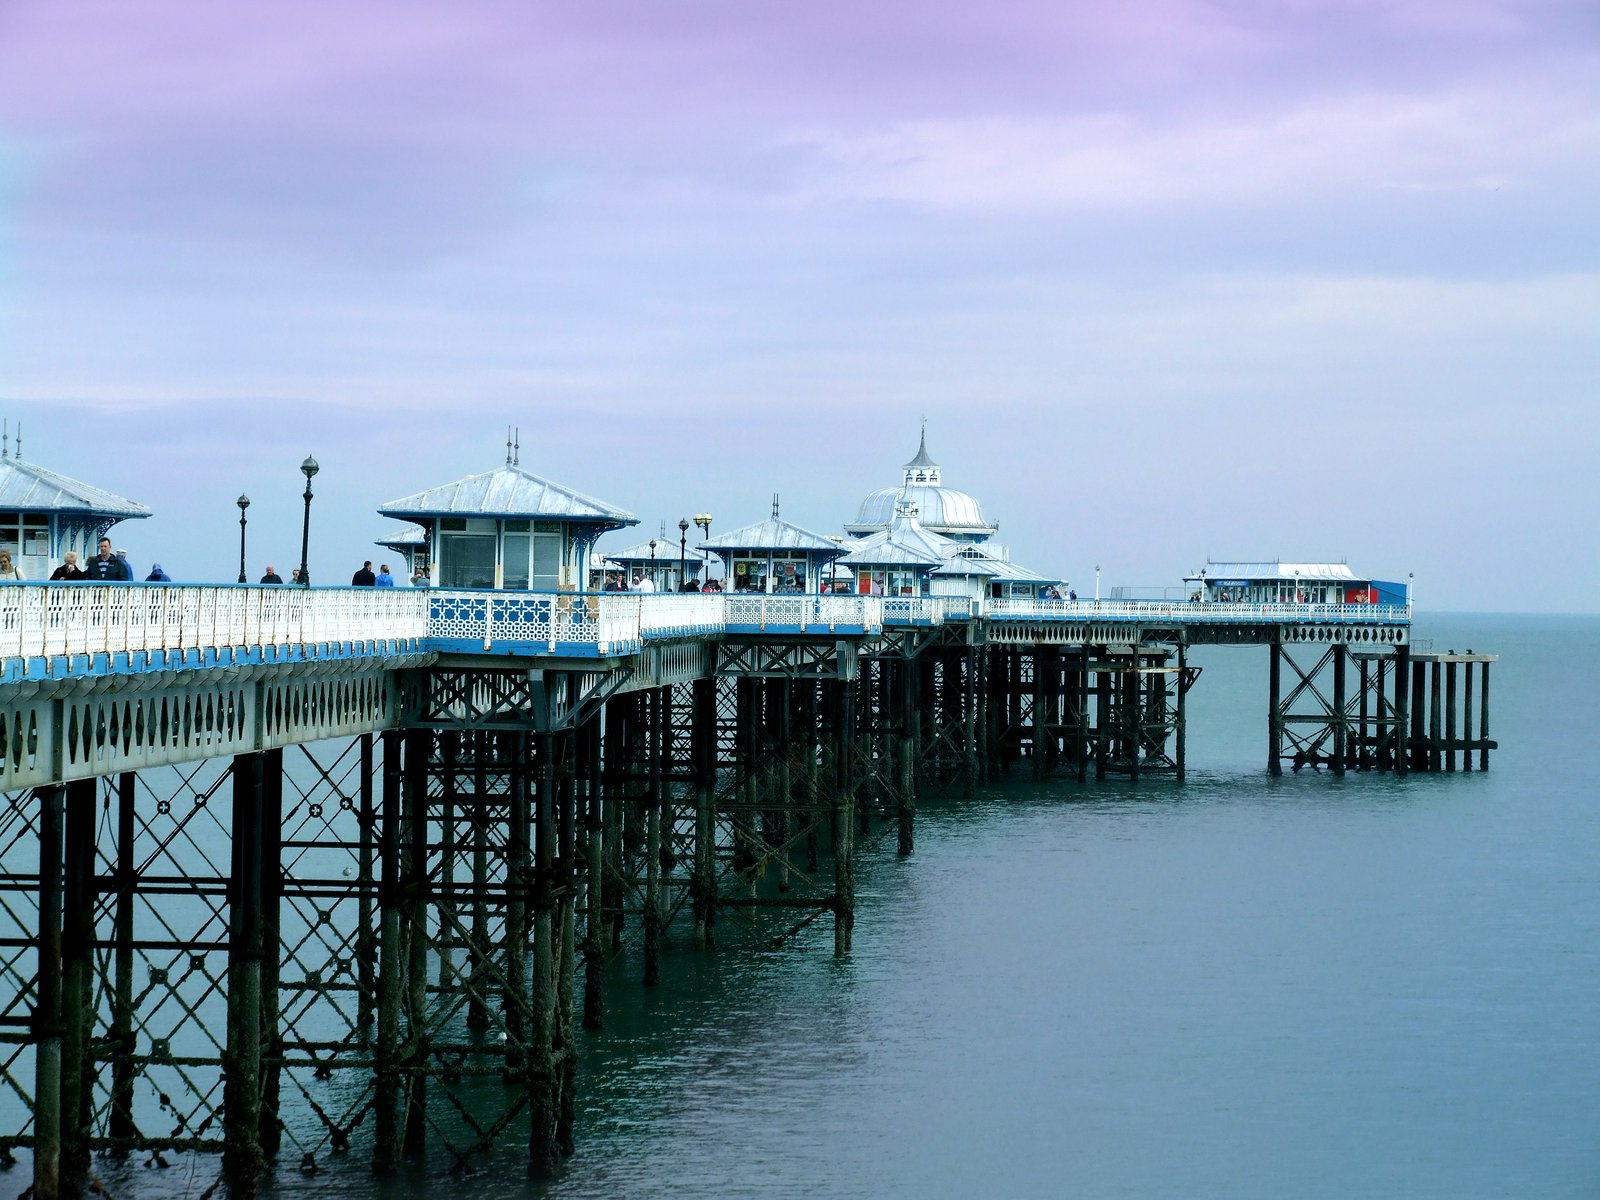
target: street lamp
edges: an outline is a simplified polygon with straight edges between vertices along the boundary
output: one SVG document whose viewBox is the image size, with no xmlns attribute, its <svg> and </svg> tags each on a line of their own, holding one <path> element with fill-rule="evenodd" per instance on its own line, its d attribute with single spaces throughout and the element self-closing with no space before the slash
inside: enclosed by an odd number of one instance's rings
<svg viewBox="0 0 1600 1200">
<path fill-rule="evenodd" d="M 704 540 L 709 540 L 709 532 L 713 519 L 711 513 L 698 513 L 693 518 L 694 523 L 701 528 Z M 709 580 L 709 554 L 703 561 L 703 570 L 705 575 Z"/>
<path fill-rule="evenodd" d="M 246 511 L 251 502 L 247 495 L 241 494 L 236 503 L 240 511 L 240 524 L 241 528 L 240 541 L 240 566 L 238 582 L 242 584 L 247 583 L 246 566 Z"/>
<path fill-rule="evenodd" d="M 1095 571 L 1095 599 L 1098 603 L 1100 599 L 1100 566 L 1096 564 Z"/>
<path fill-rule="evenodd" d="M 656 559 L 656 550 L 658 543 L 656 539 L 652 539 L 648 542 L 651 558 L 650 578 L 653 586 L 659 587 L 659 582 L 657 578 L 655 565 Z"/>
<path fill-rule="evenodd" d="M 300 578 L 300 585 L 310 587 L 308 562 L 309 526 L 310 509 L 313 497 L 312 480 L 319 470 L 319 466 L 314 458 L 309 454 L 300 467 L 306 478 L 306 487 L 303 495 L 304 503 L 304 513 Z"/>
<path fill-rule="evenodd" d="M 687 581 L 686 568 L 686 539 L 689 522 L 687 518 L 680 518 L 678 525 L 680 532 L 680 566 L 679 589 L 683 588 Z"/>
</svg>

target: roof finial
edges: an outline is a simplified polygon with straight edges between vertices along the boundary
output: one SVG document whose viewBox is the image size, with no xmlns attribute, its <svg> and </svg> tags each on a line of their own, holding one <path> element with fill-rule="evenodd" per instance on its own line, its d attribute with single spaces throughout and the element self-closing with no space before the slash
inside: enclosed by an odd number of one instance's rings
<svg viewBox="0 0 1600 1200">
<path fill-rule="evenodd" d="M 22 457 L 22 443 L 21 424 L 19 420 L 16 438 L 15 458 L 20 461 Z"/>
<path fill-rule="evenodd" d="M 513 464 L 512 441 L 512 427 L 508 424 L 507 428 L 506 447 L 506 456 L 505 465 L 510 468 Z"/>
<path fill-rule="evenodd" d="M 0 432 L 0 459 L 10 458 L 9 449 L 10 438 L 9 429 L 9 419 L 6 418 L 0 428 L 4 432 Z"/>
<path fill-rule="evenodd" d="M 772 508 L 772 519 L 779 519 L 779 494 L 775 492 L 773 495 Z"/>
<path fill-rule="evenodd" d="M 513 466 L 520 466 L 520 426 L 515 429 L 515 438 L 513 446 Z"/>
</svg>

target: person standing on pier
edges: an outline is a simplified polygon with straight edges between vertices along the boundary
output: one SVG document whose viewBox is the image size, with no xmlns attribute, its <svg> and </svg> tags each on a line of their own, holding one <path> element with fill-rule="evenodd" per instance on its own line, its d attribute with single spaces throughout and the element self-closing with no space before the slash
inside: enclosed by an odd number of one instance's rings
<svg viewBox="0 0 1600 1200">
<path fill-rule="evenodd" d="M 76 551 L 67 551 L 64 556 L 64 560 L 61 566 L 57 567 L 50 577 L 50 581 L 77 581 L 87 578 L 86 573 L 78 566 L 78 556 Z"/>
<path fill-rule="evenodd" d="M 632 586 L 630 590 L 642 593 L 652 592 L 656 590 L 654 582 L 648 576 L 636 572 L 633 578 Z"/>
<path fill-rule="evenodd" d="M 114 582 L 124 582 L 131 581 L 131 572 L 125 559 L 113 553 L 111 539 L 103 537 L 99 539 L 97 556 L 89 561 L 86 568 L 86 577 L 91 581 Z"/>
<path fill-rule="evenodd" d="M 13 582 L 24 581 L 25 578 L 20 571 L 14 564 L 10 551 L 0 550 L 0 582 Z"/>
<path fill-rule="evenodd" d="M 372 570 L 372 564 L 370 560 L 365 560 L 362 567 L 354 573 L 351 582 L 352 586 L 362 586 L 371 587 L 376 585 L 376 577 Z"/>
<path fill-rule="evenodd" d="M 396 586 L 394 579 L 387 564 L 382 564 L 375 578 L 375 586 L 382 588 L 392 588 Z"/>
<path fill-rule="evenodd" d="M 146 576 L 145 582 L 172 582 L 171 577 L 164 571 L 159 563 L 153 563 L 150 574 Z"/>
<path fill-rule="evenodd" d="M 276 572 L 275 568 L 272 564 L 268 564 L 265 573 L 259 582 L 264 585 L 275 584 L 281 585 L 283 582 L 282 578 Z"/>
</svg>

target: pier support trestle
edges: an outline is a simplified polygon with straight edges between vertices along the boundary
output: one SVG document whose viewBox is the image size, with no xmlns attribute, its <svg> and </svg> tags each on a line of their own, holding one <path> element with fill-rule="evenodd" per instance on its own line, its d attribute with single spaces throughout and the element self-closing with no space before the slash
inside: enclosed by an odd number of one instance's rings
<svg viewBox="0 0 1600 1200">
<path fill-rule="evenodd" d="M 1353 649 L 1345 642 L 1309 643 L 1277 639 L 1269 647 L 1269 771 L 1277 776 L 1287 764 L 1294 772 L 1306 767 L 1342 774 L 1348 770 L 1409 771 L 1444 771 L 1488 769 L 1490 751 L 1498 746 L 1489 736 L 1490 666 L 1498 656 L 1415 647 L 1407 643 Z"/>
<path fill-rule="evenodd" d="M 1136 780 L 1147 774 L 1184 777 L 1186 766 L 1186 698 L 1200 671 L 1188 665 L 1185 644 L 1090 643 L 1068 644 L 1041 642 L 1029 645 L 999 644 L 990 647 L 985 670 L 986 779 L 999 779 L 1026 758 L 1033 779 L 1044 780 L 1066 770 L 1082 781 L 1116 774 Z"/>
<path fill-rule="evenodd" d="M 1006 631 L 957 621 L 864 639 L 671 639 L 629 659 L 521 665 L 487 657 L 398 671 L 360 711 L 394 714 L 382 732 L 297 743 L 295 720 L 319 738 L 331 719 L 315 696 L 274 709 L 276 724 L 244 729 L 245 703 L 194 708 L 192 737 L 226 736 L 205 759 L 126 770 L 103 758 L 100 774 L 10 792 L 0 829 L 0 1168 L 29 1156 L 38 1200 L 80 1194 L 101 1172 L 164 1168 L 187 1156 L 243 1197 L 271 1170 L 321 1171 L 348 1155 L 386 1176 L 423 1157 L 463 1173 L 508 1161 L 535 1177 L 550 1177 L 575 1146 L 577 1031 L 605 1025 L 604 981 L 619 961 L 646 987 L 661 982 L 673 952 L 824 941 L 816 923 L 830 917 L 834 953 L 853 950 L 856 846 L 880 834 L 911 855 L 920 801 L 964 795 L 1025 768 L 1032 778 L 1185 777 L 1188 694 L 1199 674 L 1181 631 L 1036 628 Z M 1440 770 L 1487 768 L 1490 654 L 1278 637 L 1270 640 L 1269 769 Z M 74 726 L 84 749 L 142 727 L 125 713 L 116 724 Z M 14 723 L 7 746 L 16 770 L 24 769 L 25 729 Z"/>
</svg>

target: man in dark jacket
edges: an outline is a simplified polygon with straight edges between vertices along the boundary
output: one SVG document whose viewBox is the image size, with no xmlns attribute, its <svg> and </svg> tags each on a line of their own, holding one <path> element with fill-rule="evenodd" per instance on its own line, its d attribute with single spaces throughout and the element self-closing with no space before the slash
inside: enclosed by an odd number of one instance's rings
<svg viewBox="0 0 1600 1200">
<path fill-rule="evenodd" d="M 131 580 L 131 573 L 125 560 L 113 554 L 111 540 L 103 536 L 98 543 L 98 555 L 90 560 L 85 569 L 85 576 L 89 581 L 125 582 Z"/>
<path fill-rule="evenodd" d="M 352 586 L 366 586 L 371 587 L 376 585 L 376 577 L 372 569 L 372 564 L 370 560 L 365 560 L 362 568 L 355 572 L 352 578 Z"/>
<path fill-rule="evenodd" d="M 277 574 L 273 565 L 269 564 L 266 569 L 266 572 L 261 579 L 260 583 L 265 585 L 270 584 L 281 585 L 283 582 L 282 578 Z"/>
</svg>

